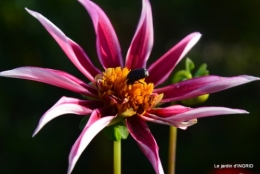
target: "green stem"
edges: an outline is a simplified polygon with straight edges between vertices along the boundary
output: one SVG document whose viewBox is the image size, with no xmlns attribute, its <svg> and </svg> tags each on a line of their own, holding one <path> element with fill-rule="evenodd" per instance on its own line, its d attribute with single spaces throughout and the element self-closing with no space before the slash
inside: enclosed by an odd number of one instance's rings
<svg viewBox="0 0 260 174">
<path fill-rule="evenodd" d="M 121 174 L 121 140 L 117 140 L 119 141 L 114 141 L 114 174 Z"/>
<path fill-rule="evenodd" d="M 168 174 L 175 174 L 175 170 L 176 156 L 176 152 L 177 136 L 177 128 L 173 126 L 170 126 L 169 144 L 169 151 L 168 168 Z"/>
</svg>

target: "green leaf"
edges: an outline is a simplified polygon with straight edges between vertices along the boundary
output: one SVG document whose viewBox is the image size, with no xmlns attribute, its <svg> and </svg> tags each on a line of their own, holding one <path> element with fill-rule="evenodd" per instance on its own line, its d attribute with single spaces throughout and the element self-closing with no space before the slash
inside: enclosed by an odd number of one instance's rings
<svg viewBox="0 0 260 174">
<path fill-rule="evenodd" d="M 195 67 L 195 66 L 193 62 L 190 58 L 186 58 L 185 63 L 185 67 L 188 72 L 191 72 Z"/>
<path fill-rule="evenodd" d="M 206 65 L 205 63 L 201 65 L 198 69 L 194 75 L 194 77 L 206 76 L 209 75 L 209 71 L 207 69 L 207 63 Z"/>
<path fill-rule="evenodd" d="M 126 126 L 121 122 L 117 122 L 119 123 L 116 123 L 103 129 L 102 131 L 106 136 L 108 138 L 113 141 L 117 141 L 122 139 L 126 139 L 128 137 L 129 133 Z"/>
</svg>

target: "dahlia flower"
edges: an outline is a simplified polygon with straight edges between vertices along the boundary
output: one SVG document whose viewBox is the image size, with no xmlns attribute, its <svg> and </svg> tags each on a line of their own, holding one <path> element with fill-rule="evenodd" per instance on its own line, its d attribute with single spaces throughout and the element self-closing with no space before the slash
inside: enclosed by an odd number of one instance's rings
<svg viewBox="0 0 260 174">
<path fill-rule="evenodd" d="M 85 96 L 81 99 L 72 98 L 64 96 L 42 116 L 36 129 L 32 136 L 35 136 L 47 122 L 59 116 L 65 114 L 90 115 L 89 120 L 71 149 L 69 156 L 69 162 L 68 173 L 71 173 L 78 159 L 93 138 L 104 128 L 112 124 L 119 122 L 123 122 L 126 126 L 130 134 L 136 141 L 141 150 L 151 163 L 156 173 L 160 174 L 164 173 L 159 156 L 157 144 L 146 123 L 147 121 L 174 126 L 178 128 L 185 129 L 197 122 L 197 118 L 227 114 L 243 114 L 248 113 L 247 111 L 222 107 L 206 107 L 192 108 L 179 105 L 174 105 L 160 108 L 158 104 L 182 100 L 219 91 L 259 79 L 255 77 L 245 75 L 233 77 L 206 76 L 200 77 L 161 87 L 157 87 L 167 80 L 177 64 L 201 37 L 200 32 L 195 32 L 188 35 L 153 63 L 147 67 L 147 61 L 150 55 L 153 44 L 153 26 L 151 8 L 149 0 L 142 0 L 142 9 L 141 16 L 136 31 L 129 48 L 124 62 L 121 53 L 120 45 L 113 27 L 108 18 L 101 8 L 93 2 L 89 0 L 78 0 L 87 10 L 93 22 L 96 35 L 96 46 L 98 58 L 104 69 L 101 70 L 94 66 L 89 58 L 82 48 L 75 42 L 69 38 L 58 28 L 41 14 L 31 10 L 26 9 L 31 15 L 37 19 L 56 41 L 71 61 L 83 74 L 91 83 L 87 83 L 63 71 L 36 67 L 22 67 L 11 70 L 1 72 L 0 76 L 6 77 L 26 79 L 45 83 L 63 88 Z M 149 72 L 149 76 L 143 78 L 134 73 L 137 79 L 129 79 L 128 74 L 132 71 L 139 69 Z"/>
</svg>

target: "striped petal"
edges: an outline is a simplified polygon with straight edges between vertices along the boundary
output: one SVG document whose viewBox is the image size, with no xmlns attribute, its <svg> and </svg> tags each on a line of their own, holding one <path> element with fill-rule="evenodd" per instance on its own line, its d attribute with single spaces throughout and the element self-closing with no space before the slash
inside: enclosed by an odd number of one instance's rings
<svg viewBox="0 0 260 174">
<path fill-rule="evenodd" d="M 90 142 L 95 136 L 97 134 L 104 128 L 108 125 L 109 125 L 111 121 L 116 117 L 112 116 L 108 116 L 101 118 L 98 111 L 96 110 L 94 110 L 90 118 L 90 122 L 92 123 L 87 123 L 87 124 L 78 138 L 72 147 L 72 148 L 69 155 L 69 163 L 68 172 L 66 173 L 70 174 L 75 166 L 76 163 L 83 151 L 88 145 Z"/>
<path fill-rule="evenodd" d="M 244 110 L 227 108 L 223 107 L 204 107 L 196 108 L 194 109 L 190 108 L 186 111 L 184 110 L 180 112 L 178 110 L 176 113 L 174 106 L 170 107 L 167 107 L 165 113 L 163 110 L 166 108 L 161 108 L 159 112 L 147 112 L 142 118 L 147 121 L 153 122 L 161 124 L 170 125 L 183 129 L 185 129 L 188 127 L 197 123 L 197 119 L 200 118 L 205 117 L 222 115 L 235 114 L 248 114 L 248 112 Z M 169 115 L 170 111 L 168 110 L 172 109 L 172 116 Z M 180 113 L 179 114 L 175 114 L 178 112 Z"/>
<path fill-rule="evenodd" d="M 93 111 L 92 110 L 88 108 L 94 105 L 92 104 L 95 104 L 95 101 L 91 101 L 81 100 L 73 98 L 66 97 L 62 97 L 59 101 L 44 114 L 41 118 L 38 125 L 33 134 L 34 137 L 39 131 L 40 131 L 43 126 L 53 119 L 59 116 L 66 114 L 71 114 L 84 115 L 89 114 Z"/>
<path fill-rule="evenodd" d="M 251 82 L 256 80 L 260 80 L 260 78 L 251 76 L 243 75 L 241 76 L 229 77 L 209 76 L 205 76 L 187 80 L 174 84 L 164 87 L 155 89 L 154 92 L 157 93 L 164 93 L 164 98 L 160 101 L 163 102 L 169 102 L 174 101 L 181 100 L 198 96 L 205 94 L 208 94 L 224 90 L 232 87 Z"/>
<path fill-rule="evenodd" d="M 128 130 L 131 135 L 136 141 L 138 145 L 144 154 L 148 159 L 151 163 L 154 169 L 157 174 L 164 174 L 164 173 L 161 162 L 160 160 L 158 151 L 159 149 L 156 142 L 147 125 L 140 117 L 136 116 L 133 116 L 126 119 L 126 124 L 128 128 Z"/>
<path fill-rule="evenodd" d="M 69 38 L 58 28 L 46 18 L 40 14 L 34 11 L 27 9 L 26 9 L 32 16 L 39 20 L 39 21 L 51 35 L 56 41 L 68 57 L 72 62 L 89 80 L 93 82 L 94 78 L 97 74 L 101 73 L 101 71 L 94 66 L 82 48 L 76 43 Z"/>
<path fill-rule="evenodd" d="M 150 3 L 148 0 L 143 0 L 143 5 L 142 12 L 136 32 L 132 41 L 126 57 L 126 67 L 130 69 L 134 69 L 144 67 L 146 67 L 146 63 L 151 52 L 151 51 L 153 44 L 153 25 L 151 8 Z"/>
<path fill-rule="evenodd" d="M 100 61 L 104 68 L 105 69 L 109 68 L 118 67 L 120 66 L 123 67 L 123 60 L 122 58 L 120 45 L 113 27 L 105 13 L 100 9 L 101 8 L 91 1 L 87 0 L 79 0 L 79 1 L 86 9 L 89 13 L 92 19 L 94 26 L 96 34 L 96 41 L 97 53 Z"/>
<path fill-rule="evenodd" d="M 16 69 L 0 72 L 0 76 L 7 77 L 24 79 L 36 81 L 46 83 L 51 85 L 60 87 L 84 95 L 91 97 L 97 98 L 97 90 L 90 86 L 90 85 L 86 84 L 82 81 L 71 75 L 63 71 L 56 70 L 44 68 L 34 67 L 21 67 Z"/>
<path fill-rule="evenodd" d="M 222 107 L 200 107 L 195 109 L 179 114 L 178 114 L 174 116 L 166 118 L 169 120 L 178 121 L 183 121 L 200 118 L 204 117 L 215 116 L 221 115 L 234 114 L 248 114 L 248 112 L 244 110 L 238 109 L 234 109 Z"/>
<path fill-rule="evenodd" d="M 163 83 L 167 80 L 171 73 L 174 68 L 178 63 L 186 54 L 197 42 L 200 39 L 201 35 L 198 31 L 187 36 L 181 41 L 156 61 L 152 64 L 150 65 L 148 69 L 149 75 L 146 79 L 147 82 L 152 82 L 156 86 Z"/>
</svg>

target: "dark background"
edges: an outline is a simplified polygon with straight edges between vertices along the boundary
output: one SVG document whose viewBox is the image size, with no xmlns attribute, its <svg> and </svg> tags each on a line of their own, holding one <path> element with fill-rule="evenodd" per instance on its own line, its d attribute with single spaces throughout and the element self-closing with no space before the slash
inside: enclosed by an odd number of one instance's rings
<svg viewBox="0 0 260 174">
<path fill-rule="evenodd" d="M 211 74 L 223 76 L 233 76 L 246 74 L 260 77 L 260 1 L 256 0 L 221 0 L 217 1 L 201 0 L 151 0 L 154 23 L 155 42 L 150 58 L 149 63 L 155 60 L 180 40 L 191 32 L 200 31 L 204 36 L 188 55 L 196 64 L 207 63 Z M 42 114 L 50 108 L 61 96 L 80 97 L 76 94 L 66 90 L 40 83 L 16 79 L 0 78 L 0 174 L 28 174 L 32 173 L 45 174 L 61 174 L 66 173 L 68 165 L 68 157 L 70 149 L 80 133 L 78 125 L 82 117 L 75 115 L 66 115 L 56 118 L 45 126 L 35 138 L 31 136 Z M 95 47 L 95 36 L 93 27 L 90 17 L 82 5 L 75 0 L 0 0 L 0 72 L 22 66 L 35 66 L 52 68 L 66 71 L 87 82 L 86 78 L 76 69 L 56 43 L 36 19 L 29 15 L 24 9 L 26 7 L 41 13 L 55 24 L 69 37 L 82 46 L 99 68 Z M 185 130 L 178 130 L 176 173 L 213 173 L 214 164 L 254 164 L 253 172 L 258 173 L 260 169 L 260 142 L 259 138 L 260 114 L 259 102 L 260 98 L 260 82 L 255 82 L 210 95 L 209 100 L 202 106 L 221 106 L 245 109 L 251 113 L 247 115 L 231 115 L 199 119 L 199 123 Z M 118 35 L 123 54 L 125 55 L 137 25 L 141 11 L 141 0 L 94 0 L 106 13 L 110 19 Z M 112 142 L 107 139 L 100 133 L 90 144 L 79 159 L 72 174 L 89 174 L 112 173 Z M 129 174 L 154 173 L 152 166 L 139 149 L 133 139 L 130 137 L 122 143 L 122 174 Z M 149 124 L 151 130 L 160 148 L 160 155 L 165 172 L 167 172 L 168 132 L 168 126 Z M 185 67 L 183 60 L 177 68 Z"/>
</svg>

